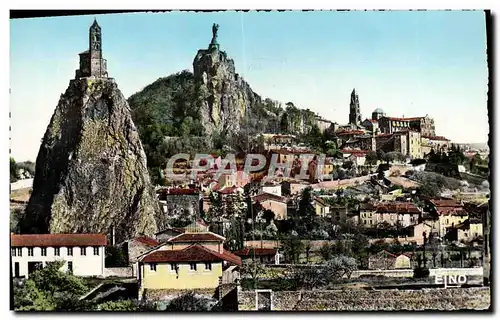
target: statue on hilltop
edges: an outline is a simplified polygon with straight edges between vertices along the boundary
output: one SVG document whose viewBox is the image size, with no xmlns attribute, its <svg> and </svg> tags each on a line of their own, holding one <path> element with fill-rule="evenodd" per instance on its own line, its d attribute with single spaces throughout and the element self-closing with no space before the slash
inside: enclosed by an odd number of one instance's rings
<svg viewBox="0 0 500 320">
<path fill-rule="evenodd" d="M 210 47 L 218 46 L 217 39 L 217 35 L 219 27 L 219 25 L 215 23 L 214 23 L 212 27 L 212 32 L 213 36 L 210 45 Z"/>
</svg>

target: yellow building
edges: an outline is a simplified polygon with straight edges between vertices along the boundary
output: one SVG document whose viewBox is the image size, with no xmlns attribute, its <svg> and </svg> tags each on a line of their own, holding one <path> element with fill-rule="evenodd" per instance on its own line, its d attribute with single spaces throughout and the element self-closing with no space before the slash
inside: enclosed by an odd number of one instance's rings
<svg viewBox="0 0 500 320">
<path fill-rule="evenodd" d="M 394 268 L 397 269 L 411 269 L 411 260 L 409 255 L 407 254 L 401 254 L 396 258 Z"/>
<path fill-rule="evenodd" d="M 166 295 L 179 294 L 186 290 L 193 290 L 202 293 L 212 294 L 221 283 L 234 281 L 235 266 L 241 266 L 241 259 L 223 248 L 224 237 L 208 231 L 207 227 L 199 222 L 186 227 L 186 232 L 169 239 L 166 243 L 160 245 L 145 253 L 139 257 L 138 270 L 139 299 Z"/>
<path fill-rule="evenodd" d="M 314 203 L 316 214 L 317 215 L 321 217 L 325 217 L 329 215 L 330 213 L 330 208 L 328 204 L 325 200 L 319 197 L 316 197 Z"/>
<path fill-rule="evenodd" d="M 482 238 L 483 234 L 483 226 L 482 222 L 476 222 L 471 220 L 470 223 L 470 232 L 471 240 L 481 236 Z"/>
<path fill-rule="evenodd" d="M 333 163 L 328 159 L 325 159 L 325 161 L 322 170 L 322 174 L 325 175 L 331 175 L 333 173 L 334 169 Z"/>
<path fill-rule="evenodd" d="M 477 221 L 473 220 L 471 221 L 469 219 L 459 224 L 454 226 L 454 228 L 448 228 L 448 235 L 451 240 L 456 240 L 460 242 L 464 242 L 466 243 L 474 240 L 483 235 L 483 227 L 482 222 Z"/>
<path fill-rule="evenodd" d="M 468 219 L 468 214 L 463 208 L 449 207 L 439 207 L 437 209 L 439 216 L 439 227 L 440 237 L 444 237 L 446 234 L 449 228 L 452 228 L 464 222 Z"/>
<path fill-rule="evenodd" d="M 423 157 L 422 151 L 421 134 L 418 132 L 409 130 L 408 133 L 407 137 L 407 141 L 408 155 L 413 159 L 419 159 Z"/>
</svg>

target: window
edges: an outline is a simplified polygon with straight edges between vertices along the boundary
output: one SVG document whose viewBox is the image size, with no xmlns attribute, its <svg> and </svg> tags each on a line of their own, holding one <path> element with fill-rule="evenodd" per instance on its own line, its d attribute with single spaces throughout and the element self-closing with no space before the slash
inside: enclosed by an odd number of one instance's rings
<svg viewBox="0 0 500 320">
<path fill-rule="evenodd" d="M 22 248 L 17 248 L 17 255 L 20 257 L 22 257 Z"/>
<path fill-rule="evenodd" d="M 28 248 L 28 256 L 33 256 L 34 254 L 34 248 Z"/>
<path fill-rule="evenodd" d="M 197 270 L 196 265 L 196 263 L 190 263 L 190 270 L 195 271 Z"/>
<path fill-rule="evenodd" d="M 212 270 L 212 266 L 211 263 L 205 263 L 205 270 Z"/>
<path fill-rule="evenodd" d="M 11 251 L 12 256 L 16 256 L 16 251 L 17 253 L 16 248 L 12 248 Z"/>
<path fill-rule="evenodd" d="M 93 249 L 94 255 L 99 255 L 99 247 L 94 247 Z"/>
<path fill-rule="evenodd" d="M 60 254 L 60 248 L 54 248 L 54 254 L 55 256 L 59 256 Z"/>
<path fill-rule="evenodd" d="M 73 254 L 73 248 L 72 247 L 68 247 L 67 250 L 67 254 L 68 256 L 72 256 Z"/>
<path fill-rule="evenodd" d="M 155 263 L 151 263 L 149 264 L 150 268 L 150 271 L 155 272 L 156 272 L 157 268 L 157 264 Z"/>
<path fill-rule="evenodd" d="M 46 256 L 47 254 L 47 248 L 41 248 L 41 254 L 42 256 Z"/>
<path fill-rule="evenodd" d="M 68 271 L 69 273 L 73 273 L 73 262 L 69 261 L 68 264 Z"/>
<path fill-rule="evenodd" d="M 86 255 L 86 248 L 84 247 L 79 248 L 81 249 L 81 255 L 84 256 Z"/>
</svg>

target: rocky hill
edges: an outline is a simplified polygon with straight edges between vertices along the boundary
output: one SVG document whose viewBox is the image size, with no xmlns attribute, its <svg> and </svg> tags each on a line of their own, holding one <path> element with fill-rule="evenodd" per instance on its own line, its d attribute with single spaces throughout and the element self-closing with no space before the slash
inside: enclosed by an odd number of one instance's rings
<svg viewBox="0 0 500 320">
<path fill-rule="evenodd" d="M 36 162 L 36 173 L 33 184 L 33 191 L 20 225 L 22 233 L 108 233 L 111 228 L 115 228 L 117 241 L 138 235 L 153 235 L 159 227 L 163 227 L 163 220 L 146 167 L 146 156 L 142 147 L 137 130 L 132 120 L 128 104 L 113 79 L 107 78 L 97 79 L 83 78 L 76 80 L 71 80 L 66 92 L 62 95 L 43 138 Z"/>
<path fill-rule="evenodd" d="M 290 101 L 285 105 L 277 101 L 263 98 L 252 90 L 250 85 L 236 72 L 234 62 L 217 44 L 217 32 L 214 28 L 213 37 L 208 49 L 200 49 L 193 60 L 193 72 L 187 70 L 159 79 L 128 99 L 134 122 L 137 126 L 148 157 L 148 164 L 151 168 L 163 166 L 166 162 L 165 156 L 181 151 L 185 152 L 208 151 L 212 149 L 219 149 L 222 145 L 226 145 L 243 152 L 247 143 L 247 137 L 260 133 L 283 133 L 300 134 L 307 133 L 315 123 L 315 115 L 312 111 L 296 108 Z M 171 142 L 164 141 L 167 136 L 178 137 L 176 145 L 182 145 L 183 150 L 179 150 Z M 196 140 L 191 137 L 203 137 Z M 153 177 L 157 174 L 152 172 Z"/>
</svg>

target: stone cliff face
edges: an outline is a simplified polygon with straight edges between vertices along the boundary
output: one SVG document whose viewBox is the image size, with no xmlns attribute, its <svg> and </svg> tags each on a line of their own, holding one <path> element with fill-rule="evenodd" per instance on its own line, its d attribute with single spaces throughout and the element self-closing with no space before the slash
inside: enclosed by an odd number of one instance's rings
<svg viewBox="0 0 500 320">
<path fill-rule="evenodd" d="M 261 97 L 254 93 L 250 87 L 235 71 L 234 61 L 228 57 L 224 51 L 220 51 L 218 46 L 211 46 L 206 50 L 199 50 L 194 60 L 193 65 L 194 75 L 200 97 L 203 102 L 200 111 L 201 120 L 206 132 L 210 135 L 214 130 L 223 134 L 223 135 L 238 132 L 248 112 L 248 117 L 255 112 L 255 106 L 261 103 Z"/>
<path fill-rule="evenodd" d="M 113 79 L 98 79 L 85 78 L 71 81 L 67 91 L 62 95 L 43 138 L 37 159 L 33 190 L 21 227 L 22 233 L 108 233 L 114 226 L 117 242 L 137 235 L 152 235 L 163 226 L 163 218 L 149 178 L 146 163 L 146 157 L 130 114 L 129 106 Z"/>
</svg>

